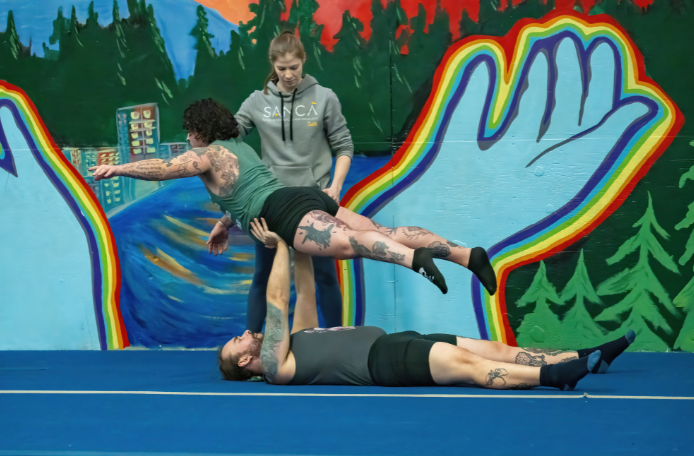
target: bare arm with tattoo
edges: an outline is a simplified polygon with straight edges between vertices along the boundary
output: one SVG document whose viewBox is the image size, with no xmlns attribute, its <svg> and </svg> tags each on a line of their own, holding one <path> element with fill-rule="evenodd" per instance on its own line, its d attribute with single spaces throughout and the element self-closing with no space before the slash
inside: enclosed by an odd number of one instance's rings
<svg viewBox="0 0 694 456">
<path fill-rule="evenodd" d="M 94 181 L 118 176 L 129 177 L 141 180 L 154 181 L 158 181 L 197 176 L 210 170 L 211 166 L 210 160 L 206 156 L 207 148 L 197 148 L 188 151 L 181 155 L 169 160 L 154 159 L 141 161 L 119 165 L 100 165 L 88 169 L 94 172 Z"/>
<path fill-rule="evenodd" d="M 277 245 L 277 250 L 268 283 L 267 292 L 267 315 L 266 324 L 260 356 L 265 378 L 269 383 L 278 384 L 284 384 L 291 380 L 294 374 L 294 368 L 288 364 L 290 343 L 288 323 L 288 307 L 290 295 L 290 271 L 288 247 L 285 242 L 280 240 Z"/>
</svg>

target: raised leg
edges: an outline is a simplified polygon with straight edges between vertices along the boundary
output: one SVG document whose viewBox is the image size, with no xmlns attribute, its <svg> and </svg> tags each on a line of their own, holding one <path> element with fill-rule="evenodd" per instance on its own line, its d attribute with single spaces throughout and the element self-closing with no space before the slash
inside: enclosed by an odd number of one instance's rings
<svg viewBox="0 0 694 456">
<path fill-rule="evenodd" d="M 438 287 L 443 293 L 447 292 L 445 280 L 433 261 L 430 252 L 423 248 L 413 249 L 399 243 L 377 230 L 354 230 L 343 221 L 322 211 L 312 211 L 303 218 L 296 232 L 293 245 L 295 250 L 314 256 L 330 256 L 340 259 L 364 258 L 397 264 L 414 270 L 423 275 Z"/>
<path fill-rule="evenodd" d="M 497 290 L 497 284 L 496 273 L 491 265 L 486 251 L 481 247 L 468 248 L 460 246 L 438 235 L 420 227 L 409 226 L 403 227 L 387 228 L 365 217 L 355 213 L 341 206 L 336 215 L 338 219 L 342 220 L 354 230 L 376 230 L 397 242 L 413 249 L 425 248 L 431 253 L 432 257 L 442 259 L 453 262 L 469 269 L 475 274 L 490 295 L 494 295 Z"/>
<path fill-rule="evenodd" d="M 351 259 L 360 257 L 393 263 L 410 268 L 412 264 L 414 250 L 397 242 L 380 232 L 375 230 L 367 231 L 354 230 L 345 222 L 322 211 L 312 211 L 303 218 L 297 230 L 294 240 L 294 248 L 300 252 L 315 256 L 330 256 L 339 259 Z"/>
<path fill-rule="evenodd" d="M 426 247 L 432 254 L 433 258 L 443 259 L 454 262 L 467 268 L 471 252 L 470 248 L 460 246 L 437 235 L 423 228 L 412 226 L 389 228 L 381 225 L 364 216 L 355 213 L 341 206 L 335 217 L 347 223 L 353 230 L 363 231 L 376 230 L 393 240 L 401 244 L 414 249 L 421 247 Z"/>
</svg>

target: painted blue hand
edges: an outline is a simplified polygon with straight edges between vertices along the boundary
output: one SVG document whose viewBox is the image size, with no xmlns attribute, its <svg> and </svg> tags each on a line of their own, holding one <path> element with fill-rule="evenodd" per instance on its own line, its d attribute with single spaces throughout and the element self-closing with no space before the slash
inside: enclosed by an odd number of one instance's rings
<svg viewBox="0 0 694 456">
<path fill-rule="evenodd" d="M 27 124 L 18 107 L 9 99 L 0 100 L 0 143 L 12 168 L 8 169 L 4 163 L 2 168 L 21 178 L 2 178 L 5 173 L 0 172 L 0 194 L 2 221 L 0 225 L 0 300 L 3 304 L 0 322 L 0 350 L 15 349 L 99 349 L 99 343 L 92 290 L 92 255 L 83 229 L 62 194 L 50 179 L 38 160 L 41 155 L 34 145 L 38 142 L 31 132 L 38 130 Z"/>
<path fill-rule="evenodd" d="M 459 244 L 489 248 L 509 237 L 537 223 L 569 203 L 580 192 L 621 140 L 633 132 L 631 126 L 649 112 L 648 106 L 636 98 L 629 103 L 617 103 L 620 96 L 616 66 L 622 63 L 608 44 L 599 44 L 583 63 L 573 40 L 564 39 L 550 52 L 538 52 L 529 64 L 529 70 L 520 87 L 511 87 L 511 91 L 520 91 L 520 101 L 508 116 L 508 121 L 496 135 L 488 128 L 484 110 L 490 86 L 490 69 L 484 61 L 475 68 L 464 91 L 457 102 L 435 159 L 417 181 L 399 194 L 373 217 L 375 221 L 387 226 L 423 226 Z M 364 262 L 364 278 L 367 299 L 365 324 L 377 324 L 391 330 L 413 329 L 422 332 L 446 332 L 473 337 L 480 336 L 472 303 L 470 273 L 453 264 L 438 261 L 451 291 L 444 297 L 427 285 L 412 279 L 410 270 L 392 268 L 373 262 Z"/>
</svg>

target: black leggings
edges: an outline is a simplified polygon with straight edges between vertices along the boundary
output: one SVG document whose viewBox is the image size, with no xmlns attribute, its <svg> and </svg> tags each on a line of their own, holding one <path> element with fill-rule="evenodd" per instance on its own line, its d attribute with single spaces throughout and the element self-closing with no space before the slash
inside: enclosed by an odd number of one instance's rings
<svg viewBox="0 0 694 456">
<path fill-rule="evenodd" d="M 266 200 L 259 216 L 265 219 L 270 230 L 278 234 L 289 246 L 293 247 L 294 237 L 302 219 L 309 213 L 315 210 L 320 210 L 332 216 L 336 215 L 339 209 L 339 205 L 325 193 L 316 187 L 286 187 L 274 191 Z"/>
<path fill-rule="evenodd" d="M 334 257 L 312 257 L 317 291 L 317 300 L 326 327 L 342 326 L 342 296 L 338 281 Z M 256 257 L 255 262 L 255 271 L 248 296 L 246 329 L 257 333 L 262 330 L 267 311 L 266 298 L 267 285 L 273 263 L 276 250 L 266 248 L 256 241 L 255 246 Z"/>
</svg>

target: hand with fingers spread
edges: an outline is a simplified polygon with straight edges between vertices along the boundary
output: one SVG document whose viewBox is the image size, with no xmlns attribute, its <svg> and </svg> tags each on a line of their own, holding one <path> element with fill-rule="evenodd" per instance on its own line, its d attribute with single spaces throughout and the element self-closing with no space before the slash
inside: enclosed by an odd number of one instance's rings
<svg viewBox="0 0 694 456">
<path fill-rule="evenodd" d="M 215 256 L 220 255 L 228 249 L 228 244 L 229 228 L 221 222 L 217 222 L 214 227 L 210 234 L 208 241 L 206 242 L 208 246 L 208 250 L 210 254 L 214 254 Z"/>
<path fill-rule="evenodd" d="M 254 220 L 250 222 L 251 226 L 250 232 L 259 241 L 264 244 L 266 248 L 272 249 L 276 248 L 277 244 L 284 241 L 280 238 L 280 236 L 273 232 L 268 229 L 266 222 L 264 218 L 260 218 L 260 223 L 256 217 Z"/>
<path fill-rule="evenodd" d="M 118 173 L 119 165 L 100 165 L 89 168 L 88 170 L 93 172 L 94 181 L 96 182 L 103 179 L 109 179 L 113 177 L 117 177 L 119 175 Z"/>
</svg>

